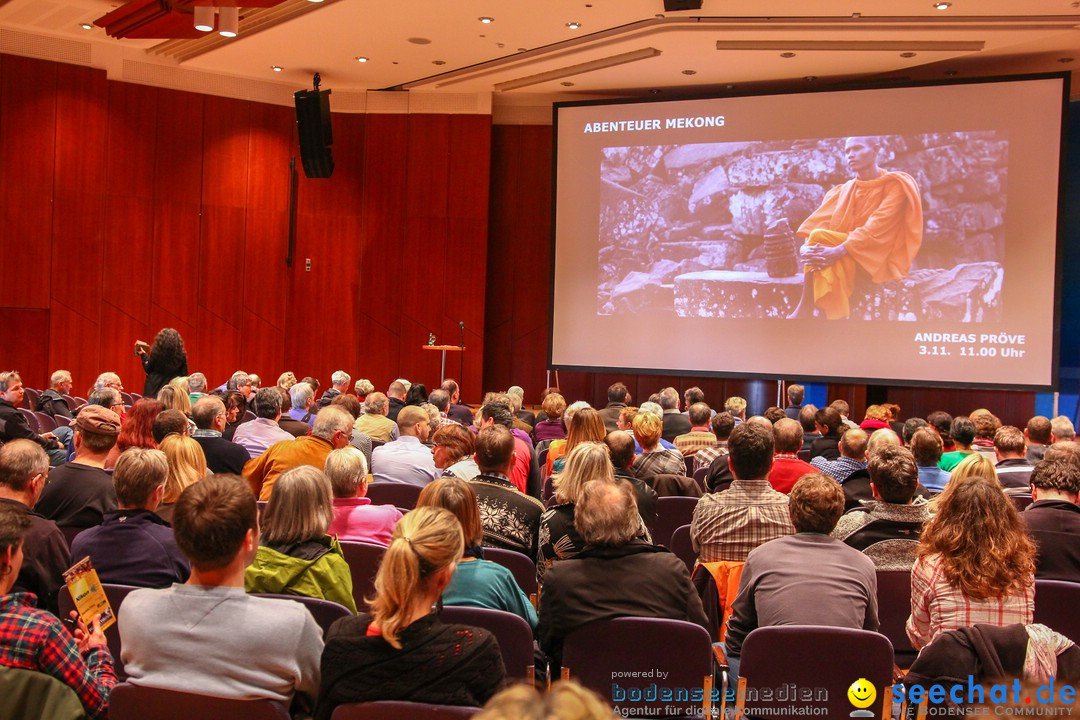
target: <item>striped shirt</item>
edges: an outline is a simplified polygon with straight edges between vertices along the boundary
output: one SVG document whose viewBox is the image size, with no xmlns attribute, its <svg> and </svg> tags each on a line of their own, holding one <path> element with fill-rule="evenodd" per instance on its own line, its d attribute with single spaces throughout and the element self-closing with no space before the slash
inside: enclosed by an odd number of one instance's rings
<svg viewBox="0 0 1080 720">
<path fill-rule="evenodd" d="M 789 516 L 788 496 L 773 489 L 767 480 L 743 480 L 735 479 L 728 490 L 706 495 L 700 499 L 695 509 L 691 526 L 692 547 L 699 553 L 701 562 L 732 561 L 743 562 L 751 550 L 774 538 L 790 535 L 795 532 Z"/>
</svg>

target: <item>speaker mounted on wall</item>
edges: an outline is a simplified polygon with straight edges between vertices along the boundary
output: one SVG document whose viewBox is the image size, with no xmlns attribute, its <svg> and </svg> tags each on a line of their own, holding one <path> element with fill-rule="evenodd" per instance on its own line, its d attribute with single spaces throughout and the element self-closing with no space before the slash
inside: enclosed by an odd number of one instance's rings
<svg viewBox="0 0 1080 720">
<path fill-rule="evenodd" d="M 301 90 L 294 93 L 294 97 L 302 165 L 307 178 L 330 178 L 333 172 L 334 166 L 331 147 L 333 143 L 329 97 L 331 90 L 319 90 L 321 79 L 317 72 L 314 76 L 314 90 Z"/>
</svg>

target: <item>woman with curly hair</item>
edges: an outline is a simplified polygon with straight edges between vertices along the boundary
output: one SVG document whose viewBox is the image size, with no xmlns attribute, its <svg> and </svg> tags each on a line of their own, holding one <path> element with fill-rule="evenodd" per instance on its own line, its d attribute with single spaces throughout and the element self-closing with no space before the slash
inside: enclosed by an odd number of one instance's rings
<svg viewBox="0 0 1080 720">
<path fill-rule="evenodd" d="M 911 615 L 907 623 L 907 634 L 915 647 L 921 649 L 942 632 L 971 626 L 977 623 L 1003 626 L 1017 623 L 1030 624 L 1033 616 L 1035 548 L 1014 505 L 1004 494 L 991 462 L 975 453 L 958 465 L 941 495 L 933 501 L 936 511 L 923 530 L 912 572 Z"/>
<path fill-rule="evenodd" d="M 143 397 L 155 397 L 160 389 L 176 376 L 188 376 L 187 360 L 183 341 L 178 331 L 172 328 L 163 328 L 157 335 L 151 346 L 143 341 L 136 341 L 135 352 L 141 359 L 146 376 Z"/>
<path fill-rule="evenodd" d="M 125 415 L 116 443 L 110 452 L 105 462 L 105 469 L 112 469 L 122 452 L 132 447 L 137 447 L 147 449 L 157 449 L 158 446 L 153 436 L 153 425 L 156 418 L 164 409 L 163 403 L 151 398 L 142 398 L 137 401 Z"/>
</svg>

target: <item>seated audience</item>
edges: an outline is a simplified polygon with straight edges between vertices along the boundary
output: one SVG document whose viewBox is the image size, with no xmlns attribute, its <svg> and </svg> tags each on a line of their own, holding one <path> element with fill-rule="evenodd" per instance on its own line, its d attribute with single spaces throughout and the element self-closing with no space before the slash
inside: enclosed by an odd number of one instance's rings
<svg viewBox="0 0 1080 720">
<path fill-rule="evenodd" d="M 583 687 L 571 679 L 553 683 L 544 696 L 535 688 L 525 684 L 514 685 L 498 693 L 484 706 L 484 710 L 475 716 L 474 720 L 610 720 L 613 716 L 612 708 L 596 693 Z"/>
<path fill-rule="evenodd" d="M 822 437 L 822 433 L 819 431 L 816 419 L 818 408 L 812 404 L 805 404 L 799 409 L 799 414 L 797 418 L 803 430 L 803 443 L 799 452 L 811 453 L 812 446 L 814 441 Z"/>
<path fill-rule="evenodd" d="M 354 391 L 360 403 L 364 402 L 369 394 L 374 391 L 374 386 L 371 381 L 365 378 L 357 380 L 354 384 Z"/>
<path fill-rule="evenodd" d="M 929 517 L 928 506 L 923 498 L 915 499 L 919 475 L 912 452 L 900 446 L 889 444 L 879 448 L 870 455 L 868 469 L 873 501 L 865 502 L 866 507 L 853 509 L 842 516 L 831 535 L 869 556 L 876 567 L 882 570 L 910 570 L 915 560 L 915 554 L 924 523 Z"/>
<path fill-rule="evenodd" d="M 1037 462 L 1043 458 L 1046 448 L 1056 442 L 1053 434 L 1051 421 L 1043 416 L 1035 416 L 1029 420 L 1024 433 L 1027 446 L 1026 458 L 1033 463 Z"/>
<path fill-rule="evenodd" d="M 186 378 L 175 378 L 159 390 L 156 396 L 157 400 L 161 405 L 163 409 L 171 409 L 178 410 L 187 416 L 192 414 L 192 404 L 190 400 L 190 395 L 186 388 Z"/>
<path fill-rule="evenodd" d="M 163 439 L 160 448 L 166 456 L 168 472 L 162 500 L 156 512 L 165 521 L 171 523 L 175 506 L 184 490 L 207 477 L 208 471 L 205 456 L 201 447 L 193 438 L 179 435 L 171 435 Z"/>
<path fill-rule="evenodd" d="M 691 427 L 690 419 L 680 413 L 680 400 L 678 392 L 672 387 L 666 387 L 660 391 L 657 401 L 662 410 L 662 438 L 672 443 L 676 437 L 690 431 Z"/>
<path fill-rule="evenodd" d="M 774 424 L 780 420 L 786 417 L 784 410 L 776 406 L 772 406 L 767 408 L 763 415 L 769 422 Z"/>
<path fill-rule="evenodd" d="M 523 493 L 514 486 L 509 476 L 514 463 L 515 438 L 504 425 L 494 425 L 480 429 L 477 437 L 475 458 L 481 473 L 471 481 L 478 503 L 484 528 L 484 546 L 514 550 L 523 553 L 535 562 L 537 555 L 537 535 L 544 506 L 539 500 Z"/>
<path fill-rule="evenodd" d="M 812 441 L 810 448 L 811 458 L 822 457 L 826 460 L 836 460 L 840 455 L 839 445 L 841 438 L 841 428 L 843 421 L 841 414 L 833 406 L 828 406 L 817 411 L 814 418 L 815 425 L 820 436 Z"/>
<path fill-rule="evenodd" d="M 154 422 L 164 409 L 162 403 L 152 398 L 139 398 L 124 417 L 116 442 L 105 461 L 104 468 L 113 469 L 120 454 L 130 448 L 157 449 L 158 443 L 153 434 Z M 187 421 L 185 416 L 185 426 Z"/>
<path fill-rule="evenodd" d="M 325 391 L 318 402 L 318 408 L 326 407 L 337 397 L 344 394 L 348 394 L 351 377 L 348 373 L 342 370 L 337 370 L 332 373 L 331 378 L 332 387 Z"/>
<path fill-rule="evenodd" d="M 483 558 L 482 540 L 483 532 L 476 497 L 469 483 L 455 476 L 438 479 L 423 489 L 418 500 L 417 507 L 438 507 L 451 511 L 461 524 L 465 542 L 463 554 L 442 597 L 443 605 L 488 608 L 509 612 L 524 618 L 535 631 L 537 624 L 537 612 L 509 569 Z"/>
<path fill-rule="evenodd" d="M 881 405 L 873 404 L 867 407 L 864 418 L 859 427 L 871 435 L 877 430 L 882 429 L 891 429 L 888 421 L 889 415 L 887 410 Z"/>
<path fill-rule="evenodd" d="M 822 455 L 811 458 L 810 464 L 821 472 L 833 478 L 841 484 L 854 472 L 867 469 L 866 452 L 870 438 L 864 430 L 858 428 L 848 429 L 842 436 L 839 445 L 840 456 L 835 460 L 828 460 Z"/>
<path fill-rule="evenodd" d="M 225 404 L 218 398 L 212 396 L 199 399 L 191 413 L 197 429 L 192 433 L 192 438 L 203 448 L 208 468 L 216 474 L 242 474 L 245 465 L 250 458 L 245 448 L 223 437 L 227 422 L 227 410 Z"/>
<path fill-rule="evenodd" d="M 1030 480 L 1033 503 L 1020 515 L 1036 546 L 1035 577 L 1080 583 L 1080 508 L 1077 504 L 1080 493 L 1080 462 L 1067 459 L 1043 459 L 1033 469 Z"/>
<path fill-rule="evenodd" d="M 657 475 L 663 474 L 686 475 L 686 468 L 683 456 L 676 450 L 669 450 L 659 446 L 664 421 L 649 413 L 638 413 L 633 420 L 633 430 L 635 439 L 642 448 L 642 453 L 635 459 L 633 470 L 635 476 L 647 482 Z"/>
<path fill-rule="evenodd" d="M 943 452 L 948 452 L 955 449 L 955 445 L 950 435 L 950 431 L 953 418 L 950 414 L 944 411 L 938 410 L 927 415 L 926 420 L 929 425 L 939 436 L 942 441 Z"/>
<path fill-rule="evenodd" d="M 734 479 L 729 488 L 721 492 L 707 494 L 699 500 L 695 508 L 690 530 L 692 546 L 702 562 L 732 561 L 743 562 L 751 550 L 767 541 L 794 533 L 788 508 L 788 496 L 773 489 L 767 479 L 773 463 L 773 431 L 755 422 L 746 422 L 735 427 L 731 434 L 727 459 Z"/>
<path fill-rule="evenodd" d="M 356 397 L 350 394 L 344 393 L 335 397 L 330 404 L 345 410 L 351 415 L 354 423 L 362 415 L 362 404 Z M 370 437 L 354 429 L 350 442 L 351 446 L 356 448 L 362 452 L 370 469 L 372 452 L 372 442 Z"/>
<path fill-rule="evenodd" d="M 503 686 L 505 670 L 495 637 L 483 629 L 442 623 L 433 607 L 451 581 L 465 549 L 461 525 L 450 511 L 432 507 L 420 507 L 407 514 L 398 525 L 377 573 L 371 611 L 337 621 L 330 627 L 322 660 L 322 676 L 315 720 L 330 720 L 337 705 L 382 700 L 399 700 L 448 705 L 481 706 Z"/>
<path fill-rule="evenodd" d="M 39 394 L 36 410 L 44 413 L 57 420 L 58 425 L 65 425 L 73 416 L 72 409 L 68 404 L 65 396 L 71 397 L 72 377 L 70 372 L 66 370 L 56 370 L 50 377 L 50 386 Z"/>
<path fill-rule="evenodd" d="M 609 457 L 614 470 L 614 477 L 624 479 L 630 484 L 634 491 L 639 513 L 646 527 L 654 527 L 656 522 L 656 505 L 658 494 L 650 485 L 633 475 L 632 468 L 635 457 L 634 452 L 635 443 L 631 435 L 617 430 L 606 435 L 604 442 L 608 449 Z"/>
<path fill-rule="evenodd" d="M 235 431 L 244 422 L 244 416 L 248 409 L 248 397 L 254 398 L 254 392 L 250 392 L 246 395 L 234 390 L 230 390 L 225 393 L 222 399 L 226 409 L 226 426 L 222 433 L 222 438 L 228 441 L 232 441 Z"/>
<path fill-rule="evenodd" d="M 975 426 L 969 417 L 958 416 L 953 419 L 950 429 L 950 436 L 955 446 L 954 450 L 943 453 L 939 466 L 943 470 L 951 472 L 958 464 L 976 451 L 971 447 L 975 437 Z"/>
<path fill-rule="evenodd" d="M 26 542 L 23 546 L 23 560 L 14 580 L 14 588 L 17 592 L 30 593 L 36 598 L 37 607 L 57 613 L 59 592 L 64 588 L 63 574 L 72 564 L 67 541 L 55 522 L 46 519 L 33 509 L 45 486 L 49 471 L 49 458 L 40 446 L 28 440 L 15 440 L 0 447 L 0 508 L 14 508 L 24 514 L 29 524 L 26 531 Z"/>
<path fill-rule="evenodd" d="M 196 371 L 188 376 L 189 401 L 193 405 L 202 397 L 206 395 L 208 387 L 208 382 L 205 374 Z"/>
<path fill-rule="evenodd" d="M 409 387 L 399 379 L 392 382 L 389 386 L 386 395 L 388 399 L 388 406 L 387 415 L 388 419 L 396 423 L 400 412 L 407 404 L 407 400 Z"/>
<path fill-rule="evenodd" d="M 845 497 L 845 509 L 850 510 L 854 508 L 862 507 L 864 502 L 874 501 L 869 470 L 865 468 L 855 471 L 845 477 L 841 482 Z M 891 428 L 881 428 L 870 435 L 866 445 L 866 453 L 867 463 L 880 450 L 886 447 L 901 447 L 902 443 L 899 437 Z M 927 495 L 925 488 L 917 487 L 918 494 Z"/>
<path fill-rule="evenodd" d="M 530 439 L 527 434 L 515 427 L 516 418 L 512 415 L 511 402 L 506 395 L 491 393 L 479 413 L 480 428 L 498 425 L 508 428 L 514 438 L 514 461 L 509 477 L 516 488 L 535 497 L 540 496 L 539 473 L 533 474 L 533 452 Z M 536 481 L 536 487 L 530 488 L 530 480 Z"/>
<path fill-rule="evenodd" d="M 830 535 L 844 510 L 844 494 L 832 478 L 815 472 L 796 483 L 789 496 L 790 515 L 796 534 L 764 543 L 748 554 L 728 623 L 724 646 L 733 674 L 738 675 L 738 661 L 746 636 L 758 627 L 781 625 L 813 625 L 878 630 L 877 577 L 873 561 Z"/>
<path fill-rule="evenodd" d="M 1056 442 L 1069 441 L 1074 441 L 1076 437 L 1075 429 L 1070 418 L 1063 415 L 1055 416 L 1051 421 L 1051 430 Z"/>
<path fill-rule="evenodd" d="M 368 394 L 364 404 L 363 414 L 355 421 L 354 429 L 368 436 L 373 440 L 386 443 L 399 437 L 398 425 L 387 417 L 389 408 L 387 396 L 378 392 L 373 392 Z"/>
<path fill-rule="evenodd" d="M 175 582 L 184 583 L 190 575 L 189 563 L 176 545 L 171 528 L 155 513 L 162 499 L 169 471 L 167 459 L 163 451 L 132 448 L 123 453 L 118 460 L 113 475 L 119 510 L 107 512 L 101 525 L 84 530 L 71 543 L 72 558 L 80 559 L 89 555 L 101 582 L 142 587 L 167 587 Z"/>
<path fill-rule="evenodd" d="M 684 563 L 664 548 L 652 545 L 639 537 L 640 520 L 631 488 L 624 481 L 590 480 L 581 489 L 575 507 L 574 526 L 587 547 L 576 556 L 556 563 L 547 570 L 540 600 L 538 637 L 541 649 L 548 655 L 554 676 L 561 664 L 563 641 L 571 631 L 589 622 L 623 616 L 666 618 L 693 622 L 708 630 L 709 623 Z"/>
<path fill-rule="evenodd" d="M 919 429 L 928 428 L 929 424 L 923 418 L 914 417 L 907 420 L 903 423 L 901 431 L 898 435 L 902 438 L 904 445 L 910 447 L 913 436 Z"/>
<path fill-rule="evenodd" d="M 285 471 L 303 465 L 322 468 L 330 451 L 348 446 L 353 430 L 352 417 L 343 409 L 332 405 L 319 411 L 311 435 L 275 443 L 261 455 L 248 462 L 244 469 L 244 475 L 259 501 L 268 501 L 277 478 Z"/>
<path fill-rule="evenodd" d="M 32 594 L 12 591 L 24 560 L 24 548 L 31 521 L 25 512 L 8 504 L 0 504 L 0 666 L 45 673 L 71 688 L 90 720 L 105 720 L 108 716 L 108 697 L 117 680 L 106 639 L 95 617 L 89 628 L 79 619 L 73 636 L 54 615 L 35 608 L 36 599 Z M 36 704 L 39 712 L 47 707 L 58 713 L 60 703 L 50 703 L 42 698 Z M 24 706 L 16 717 L 32 717 L 32 710 Z"/>
<path fill-rule="evenodd" d="M 372 471 L 376 482 L 398 482 L 421 486 L 428 484 L 437 476 L 432 450 L 426 446 L 430 431 L 430 419 L 426 412 L 415 406 L 407 406 L 398 413 L 397 423 L 400 434 L 398 438 L 379 447 L 374 448 L 372 452 Z"/>
<path fill-rule="evenodd" d="M 563 395 L 554 391 L 545 397 L 542 404 L 542 409 L 546 419 L 540 420 L 534 425 L 533 438 L 537 443 L 547 440 L 565 439 L 566 435 L 566 430 L 563 425 L 562 419 L 567 405 Z"/>
<path fill-rule="evenodd" d="M 259 456 L 272 445 L 280 441 L 293 439 L 294 435 L 282 429 L 278 422 L 281 418 L 281 394 L 276 387 L 261 388 L 256 392 L 254 410 L 256 418 L 240 425 L 233 436 L 233 442 L 245 450 L 249 459 Z"/>
<path fill-rule="evenodd" d="M 746 413 L 747 403 L 744 398 L 737 396 L 732 396 L 725 401 L 724 410 L 730 413 L 734 420 L 736 425 L 742 424 L 746 419 Z"/>
<path fill-rule="evenodd" d="M 687 433 L 677 436 L 674 440 L 675 447 L 684 458 L 693 457 L 701 450 L 715 446 L 717 439 L 711 428 L 711 419 L 715 414 L 707 404 L 700 402 L 689 406 L 687 416 L 691 423 L 691 430 Z"/>
<path fill-rule="evenodd" d="M 931 493 L 939 493 L 945 489 L 950 478 L 950 474 L 940 468 L 938 464 L 943 453 L 941 438 L 930 426 L 916 430 L 910 439 L 909 444 L 917 466 L 919 482 Z"/>
<path fill-rule="evenodd" d="M 565 464 L 565 457 L 579 444 L 585 442 L 602 442 L 606 435 L 606 431 L 603 420 L 598 411 L 583 403 L 579 407 L 576 403 L 564 412 L 564 419 L 567 424 L 567 434 L 565 442 L 554 442 L 550 445 L 546 461 L 550 476 L 561 472 Z"/>
<path fill-rule="evenodd" d="M 333 601 L 356 613 L 350 569 L 344 558 L 339 543 L 327 531 L 334 518 L 332 490 L 327 476 L 318 468 L 304 465 L 285 471 L 277 480 L 262 516 L 262 531 L 260 544 L 254 560 L 245 570 L 245 588 L 248 592 L 301 595 Z"/>
<path fill-rule="evenodd" d="M 840 414 L 841 420 L 841 430 L 845 429 L 855 429 L 859 427 L 856 423 L 849 419 L 850 407 L 848 402 L 842 399 L 836 399 L 829 404 L 834 409 Z"/>
<path fill-rule="evenodd" d="M 451 379 L 445 379 L 441 385 L 441 389 L 450 394 L 451 404 L 447 413 L 449 417 L 466 426 L 472 425 L 473 421 L 473 412 L 470 407 L 461 402 L 460 388 L 457 382 Z"/>
<path fill-rule="evenodd" d="M 313 427 L 317 411 L 315 407 L 315 390 L 309 383 L 301 382 L 293 385 L 289 390 L 291 401 L 291 407 L 286 414 L 292 419 L 309 425 Z"/>
<path fill-rule="evenodd" d="M 995 433 L 994 440 L 995 457 L 996 463 L 995 468 L 998 479 L 1005 490 L 1011 494 L 1020 494 L 1027 495 L 1030 491 L 1030 478 L 1034 464 L 1027 459 L 1024 435 L 1018 428 L 1011 426 L 1003 426 Z"/>
<path fill-rule="evenodd" d="M 542 581 L 547 570 L 557 561 L 577 556 L 586 545 L 574 526 L 575 505 L 585 484 L 593 479 L 614 482 L 615 477 L 608 446 L 600 443 L 587 442 L 577 445 L 568 455 L 565 470 L 554 477 L 554 504 L 541 515 L 539 530 L 539 547 L 536 562 L 538 580 Z M 623 435 L 624 442 L 629 440 Z"/>
<path fill-rule="evenodd" d="M 969 416 L 975 427 L 975 437 L 972 443 L 972 449 L 983 454 L 993 462 L 997 462 L 994 440 L 996 432 L 1002 427 L 1001 421 L 986 409 L 979 409 L 972 412 Z"/>
<path fill-rule="evenodd" d="M 577 401 L 567 406 L 562 415 L 563 426 L 566 431 L 565 439 L 558 439 L 552 440 L 548 447 L 545 469 L 548 476 L 554 474 L 554 461 L 566 453 L 574 417 L 580 410 L 591 407 L 586 401 Z"/>
<path fill-rule="evenodd" d="M 116 509 L 116 496 L 111 477 L 104 469 L 105 461 L 116 442 L 120 429 L 120 418 L 110 410 L 95 406 L 85 406 L 73 421 L 75 452 L 74 460 L 51 470 L 49 481 L 35 507 L 36 511 L 61 527 L 87 528 L 100 524 L 105 513 Z"/>
<path fill-rule="evenodd" d="M 394 505 L 373 505 L 367 496 L 368 482 L 368 469 L 364 454 L 354 447 L 345 447 L 331 452 L 327 457 L 324 470 L 330 482 L 333 494 L 333 508 L 334 518 L 326 532 L 339 540 L 371 543 L 385 546 L 389 544 L 393 528 L 403 515 Z"/>
<path fill-rule="evenodd" d="M 289 704 L 296 692 L 310 703 L 319 683 L 319 657 L 323 648 L 321 631 L 304 605 L 290 600 L 257 597 L 244 592 L 244 569 L 253 560 L 260 540 L 256 502 L 241 477 L 218 474 L 187 488 L 176 505 L 174 529 L 176 543 L 190 563 L 192 573 L 186 583 L 163 589 L 141 589 L 128 594 L 118 615 L 123 661 L 131 684 L 238 699 L 269 699 Z"/>
<path fill-rule="evenodd" d="M 942 632 L 981 623 L 1000 626 L 1016 623 L 1031 624 L 1033 610 L 1035 549 L 1012 502 L 1003 493 L 990 462 L 978 454 L 973 454 L 954 469 L 951 480 L 937 501 L 934 514 L 924 528 L 912 572 L 911 615 L 907 622 L 907 635 L 917 649 L 924 647 Z"/>
<path fill-rule="evenodd" d="M 728 443 L 731 433 L 735 426 L 734 418 L 727 410 L 713 415 L 710 424 L 710 428 L 716 440 L 713 446 L 700 449 L 694 456 L 694 473 L 704 468 L 709 468 L 717 458 L 728 455 Z"/>
<path fill-rule="evenodd" d="M 441 477 L 457 477 L 467 481 L 475 478 L 481 472 L 473 457 L 475 442 L 472 432 L 456 422 L 451 421 L 440 427 L 433 435 L 433 456 L 436 468 L 441 470 Z"/>
<path fill-rule="evenodd" d="M 787 406 L 784 408 L 785 416 L 790 419 L 798 420 L 802 408 L 805 395 L 805 389 L 803 385 L 797 384 L 792 384 L 787 387 L 786 393 L 788 401 Z"/>
<path fill-rule="evenodd" d="M 276 385 L 286 391 L 288 391 L 297 383 L 297 379 L 295 375 L 292 371 L 287 371 L 279 375 Z"/>
<path fill-rule="evenodd" d="M 0 372 L 0 443 L 6 443 L 20 439 L 26 439 L 34 442 L 49 454 L 51 465 L 55 466 L 67 461 L 67 450 L 56 435 L 48 432 L 40 434 L 33 430 L 26 419 L 18 409 L 23 405 L 25 393 L 21 378 L 16 371 Z"/>
<path fill-rule="evenodd" d="M 805 475 L 818 472 L 812 465 L 798 458 L 798 453 L 803 445 L 803 427 L 797 420 L 785 417 L 774 424 L 774 453 L 773 464 L 768 476 L 769 483 L 779 492 L 789 493 L 799 479 Z"/>
</svg>

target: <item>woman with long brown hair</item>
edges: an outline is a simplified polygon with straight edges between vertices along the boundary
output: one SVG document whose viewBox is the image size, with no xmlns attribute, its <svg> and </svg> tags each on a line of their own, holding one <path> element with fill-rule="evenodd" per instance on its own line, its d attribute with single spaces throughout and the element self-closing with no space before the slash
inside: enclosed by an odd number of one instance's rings
<svg viewBox="0 0 1080 720">
<path fill-rule="evenodd" d="M 481 706 L 503 686 L 504 668 L 495 637 L 482 629 L 442 623 L 433 607 L 449 583 L 465 548 L 461 524 L 451 511 L 434 507 L 419 507 L 407 514 L 395 527 L 391 543 L 383 557 L 375 581 L 375 596 L 371 601 L 371 612 L 341 619 L 329 628 L 321 663 L 321 680 L 315 720 L 329 720 L 339 704 L 385 700 L 405 700 L 435 704 Z"/>
<path fill-rule="evenodd" d="M 565 465 L 567 455 L 579 444 L 585 442 L 603 442 L 607 432 L 602 417 L 597 410 L 591 407 L 584 407 L 575 412 L 569 422 L 566 443 L 556 448 L 554 442 L 549 452 L 547 463 L 551 473 L 560 473 Z"/>
<path fill-rule="evenodd" d="M 941 495 L 933 501 L 934 514 L 923 530 L 912 572 L 911 615 L 907 623 L 907 634 L 915 647 L 921 649 L 942 632 L 981 623 L 1002 626 L 1017 623 L 1030 624 L 1033 616 L 1035 548 L 1013 503 L 1005 496 L 990 461 L 975 453 L 959 464 Z"/>
</svg>

